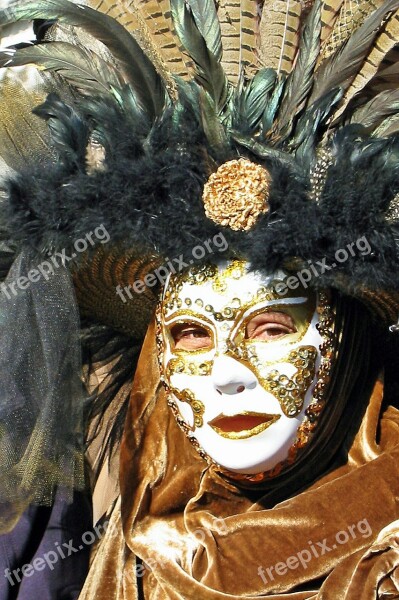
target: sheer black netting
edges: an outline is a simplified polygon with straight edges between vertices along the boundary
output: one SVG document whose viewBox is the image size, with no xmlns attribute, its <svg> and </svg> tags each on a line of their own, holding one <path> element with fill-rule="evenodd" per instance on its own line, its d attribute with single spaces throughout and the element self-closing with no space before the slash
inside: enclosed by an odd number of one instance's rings
<svg viewBox="0 0 399 600">
<path fill-rule="evenodd" d="M 69 489 L 72 497 L 73 490 L 83 487 L 83 412 L 86 396 L 81 380 L 81 355 L 79 339 L 79 317 L 71 277 L 64 267 L 42 269 L 25 250 L 16 258 L 5 281 L 1 284 L 0 303 L 0 370 L 2 374 L 0 393 L 0 450 L 1 464 L 0 487 L 0 521 L 12 512 L 17 513 L 30 502 L 50 504 L 55 486 L 60 484 Z"/>
</svg>

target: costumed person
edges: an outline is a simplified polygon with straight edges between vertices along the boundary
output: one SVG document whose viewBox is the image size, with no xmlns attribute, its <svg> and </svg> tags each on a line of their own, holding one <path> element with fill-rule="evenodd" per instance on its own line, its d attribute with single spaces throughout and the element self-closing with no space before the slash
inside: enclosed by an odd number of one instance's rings
<svg viewBox="0 0 399 600">
<path fill-rule="evenodd" d="M 397 341 L 399 303 L 398 236 L 399 176 L 397 56 L 399 1 L 282 3 L 173 0 L 127 3 L 92 2 L 93 8 L 59 0 L 15 2 L 0 14 L 0 23 L 37 19 L 56 21 L 50 36 L 31 48 L 11 49 L 0 57 L 4 67 L 34 64 L 49 72 L 43 81 L 53 91 L 34 113 L 48 123 L 56 153 L 16 174 L 8 183 L 3 223 L 16 255 L 6 289 L 28 278 L 34 267 L 62 254 L 63 264 L 42 280 L 42 289 L 30 287 L 37 315 L 61 313 L 71 326 L 53 318 L 47 358 L 62 356 L 64 386 L 77 383 L 77 306 L 82 317 L 83 371 L 87 381 L 100 377 L 86 410 L 91 442 L 98 451 L 97 467 L 117 453 L 120 458 L 120 497 L 102 504 L 110 526 L 94 553 L 80 600 L 276 598 L 369 600 L 398 597 L 398 469 L 399 437 Z M 76 485 L 81 403 L 77 386 L 62 410 L 62 423 L 46 419 L 46 438 L 57 442 L 36 452 L 37 475 L 52 464 L 50 483 Z M 13 435 L 8 411 L 1 424 L 9 442 L 2 450 L 8 458 L 3 496 L 12 512 L 21 508 L 9 491 L 28 489 L 35 501 L 44 501 L 34 478 L 15 477 L 26 472 L 8 450 L 36 430 L 28 420 L 24 436 Z M 29 322 L 25 296 L 17 293 L 12 308 Z M 24 339 L 25 352 L 35 357 L 34 343 Z M 70 449 L 60 474 L 60 451 Z M 27 393 L 20 398 L 23 410 L 32 402 Z M 80 244 L 89 234 L 101 244 Z M 65 348 L 65 330 L 75 342 Z M 72 431 L 75 444 L 65 443 Z"/>
</svg>

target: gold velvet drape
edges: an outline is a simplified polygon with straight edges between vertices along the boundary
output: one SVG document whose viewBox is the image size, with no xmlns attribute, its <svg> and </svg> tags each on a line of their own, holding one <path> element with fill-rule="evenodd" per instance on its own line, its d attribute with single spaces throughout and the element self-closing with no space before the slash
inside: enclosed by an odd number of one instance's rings
<svg viewBox="0 0 399 600">
<path fill-rule="evenodd" d="M 361 426 L 350 448 L 347 462 L 331 471 L 305 490 L 271 508 L 266 508 L 260 492 L 255 502 L 251 494 L 226 481 L 202 460 L 176 424 L 159 383 L 154 328 L 150 326 L 137 371 L 121 454 L 121 499 L 115 505 L 107 532 L 96 554 L 80 600 L 213 600 L 263 597 L 275 600 L 363 600 L 399 598 L 399 462 L 399 412 L 391 406 L 382 413 L 383 385 L 377 381 Z"/>
</svg>

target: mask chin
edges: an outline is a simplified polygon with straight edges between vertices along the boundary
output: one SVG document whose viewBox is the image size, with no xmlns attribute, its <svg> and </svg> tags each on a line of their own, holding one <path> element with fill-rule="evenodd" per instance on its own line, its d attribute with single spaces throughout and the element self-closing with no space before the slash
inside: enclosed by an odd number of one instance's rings
<svg viewBox="0 0 399 600">
<path fill-rule="evenodd" d="M 331 369 L 332 325 L 334 320 L 326 295 L 300 289 L 288 296 L 279 296 L 275 285 L 284 279 L 282 272 L 267 276 L 250 270 L 245 262 L 236 261 L 192 269 L 169 280 L 163 298 L 158 307 L 160 362 L 169 402 L 179 425 L 208 462 L 239 476 L 273 477 L 295 461 L 299 450 L 309 443 L 324 407 L 323 384 Z"/>
</svg>

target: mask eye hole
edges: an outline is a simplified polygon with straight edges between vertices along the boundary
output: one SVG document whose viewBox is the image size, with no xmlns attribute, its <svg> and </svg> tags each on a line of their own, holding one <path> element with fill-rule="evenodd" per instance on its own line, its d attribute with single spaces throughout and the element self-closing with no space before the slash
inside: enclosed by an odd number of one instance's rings
<svg viewBox="0 0 399 600">
<path fill-rule="evenodd" d="M 297 328 L 291 315 L 278 311 L 269 311 L 258 314 L 247 323 L 245 333 L 245 338 L 249 340 L 271 341 L 282 337 L 286 335 L 292 334 L 297 332 Z"/>
<path fill-rule="evenodd" d="M 209 331 L 204 327 L 197 323 L 181 323 L 171 327 L 170 333 L 174 342 L 174 348 L 178 350 L 186 350 L 188 351 L 209 349 L 213 347 L 212 337 Z"/>
</svg>

